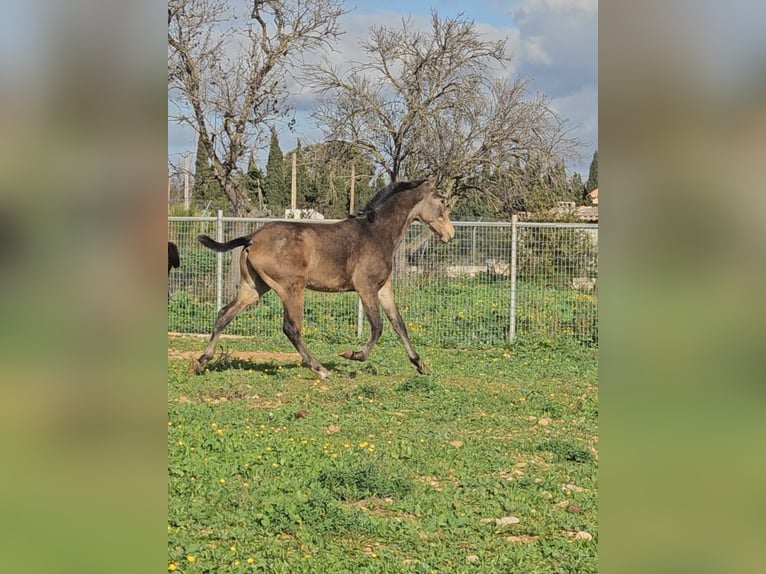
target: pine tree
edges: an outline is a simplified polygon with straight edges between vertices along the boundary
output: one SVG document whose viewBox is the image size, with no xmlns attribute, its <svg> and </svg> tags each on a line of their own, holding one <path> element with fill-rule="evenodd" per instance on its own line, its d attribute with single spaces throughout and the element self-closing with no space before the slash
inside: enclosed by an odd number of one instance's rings
<svg viewBox="0 0 766 574">
<path fill-rule="evenodd" d="M 263 187 L 264 198 L 272 214 L 278 215 L 282 215 L 285 209 L 289 207 L 290 203 L 290 190 L 285 167 L 285 159 L 280 147 L 278 137 L 276 130 L 272 128 L 270 146 L 266 169 L 266 174 Z"/>
<path fill-rule="evenodd" d="M 198 137 L 198 143 L 195 161 L 194 184 L 192 190 L 192 198 L 194 203 L 204 208 L 209 205 L 214 209 L 223 209 L 226 204 L 226 197 L 218 181 L 214 176 L 205 147 L 202 143 L 202 139 Z"/>
<path fill-rule="evenodd" d="M 586 185 L 586 194 L 597 188 L 598 188 L 598 152 L 595 150 L 592 161 L 590 165 L 588 179 Z"/>
</svg>

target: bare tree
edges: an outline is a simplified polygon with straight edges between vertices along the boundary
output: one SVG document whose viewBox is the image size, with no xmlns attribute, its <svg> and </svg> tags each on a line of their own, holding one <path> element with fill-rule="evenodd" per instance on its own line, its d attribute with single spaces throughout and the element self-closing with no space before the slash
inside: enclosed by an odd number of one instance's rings
<svg viewBox="0 0 766 574">
<path fill-rule="evenodd" d="M 184 167 L 183 159 L 177 157 L 173 159 L 168 158 L 168 201 L 169 207 L 172 205 L 182 205 L 184 200 L 184 177 L 186 171 Z"/>
<path fill-rule="evenodd" d="M 290 113 L 286 80 L 304 53 L 325 48 L 342 33 L 336 21 L 345 11 L 341 0 L 231 0 L 168 0 L 168 68 L 169 94 L 178 111 L 170 117 L 193 128 L 198 134 L 210 159 L 213 171 L 229 201 L 233 214 L 245 216 L 252 208 L 250 199 L 242 186 L 241 164 L 255 142 L 264 135 L 267 124 L 286 117 Z"/>
<path fill-rule="evenodd" d="M 498 74 L 510 60 L 504 41 L 484 41 L 473 23 L 461 16 L 443 19 L 432 11 L 430 30 L 424 32 L 414 29 L 410 19 L 403 20 L 401 30 L 373 27 L 367 40 L 360 44 L 367 58 L 343 71 L 324 63 L 315 70 L 310 80 L 323 94 L 315 116 L 329 138 L 347 140 L 362 148 L 392 180 L 424 173 L 438 173 L 443 183 L 457 195 L 484 185 L 488 175 L 518 160 L 525 162 L 529 157 L 544 158 L 553 164 L 563 157 L 574 156 L 577 142 L 569 138 L 567 128 L 542 97 L 529 99 L 526 80 L 497 79 Z"/>
</svg>

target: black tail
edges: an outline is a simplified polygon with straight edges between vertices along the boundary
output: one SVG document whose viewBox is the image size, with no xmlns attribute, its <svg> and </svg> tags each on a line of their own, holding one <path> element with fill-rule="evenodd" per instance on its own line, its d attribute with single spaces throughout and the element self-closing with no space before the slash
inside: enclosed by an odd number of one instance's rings
<svg viewBox="0 0 766 574">
<path fill-rule="evenodd" d="M 250 235 L 236 238 L 224 243 L 220 243 L 214 240 L 207 235 L 201 234 L 197 238 L 204 246 L 217 252 L 227 252 L 237 247 L 250 245 L 251 240 Z"/>
</svg>

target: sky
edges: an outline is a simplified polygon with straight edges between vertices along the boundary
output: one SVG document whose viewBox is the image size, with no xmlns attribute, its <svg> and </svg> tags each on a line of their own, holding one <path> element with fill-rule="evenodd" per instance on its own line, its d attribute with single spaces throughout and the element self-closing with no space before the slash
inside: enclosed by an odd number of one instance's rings
<svg viewBox="0 0 766 574">
<path fill-rule="evenodd" d="M 489 40 L 505 39 L 512 59 L 506 71 L 510 77 L 528 79 L 530 96 L 542 94 L 571 130 L 571 134 L 583 143 L 580 162 L 570 162 L 567 167 L 586 178 L 593 153 L 597 148 L 598 124 L 598 27 L 598 0 L 407 0 L 359 0 L 346 3 L 352 10 L 339 21 L 345 32 L 336 46 L 342 56 L 349 59 L 360 53 L 358 45 L 371 26 L 399 27 L 403 18 L 410 18 L 412 23 L 426 28 L 430 25 L 431 11 L 436 11 L 440 17 L 453 17 L 461 13 L 476 23 L 477 30 Z M 310 93 L 295 94 L 295 128 L 293 133 L 285 127 L 277 127 L 282 151 L 294 149 L 298 138 L 304 146 L 321 140 L 322 133 L 310 116 L 314 99 Z M 193 153 L 196 149 L 195 133 L 169 122 L 168 131 L 168 151 L 172 159 L 178 158 L 185 149 Z M 268 150 L 260 150 L 255 156 L 263 167 Z"/>
</svg>

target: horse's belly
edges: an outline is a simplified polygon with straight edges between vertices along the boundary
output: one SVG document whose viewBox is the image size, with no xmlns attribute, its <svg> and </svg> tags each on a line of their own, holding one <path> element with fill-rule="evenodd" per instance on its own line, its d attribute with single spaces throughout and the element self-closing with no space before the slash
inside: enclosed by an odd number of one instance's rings
<svg viewBox="0 0 766 574">
<path fill-rule="evenodd" d="M 346 280 L 342 278 L 309 278 L 306 284 L 307 288 L 314 291 L 325 292 L 345 292 L 354 290 L 350 280 Z"/>
</svg>

